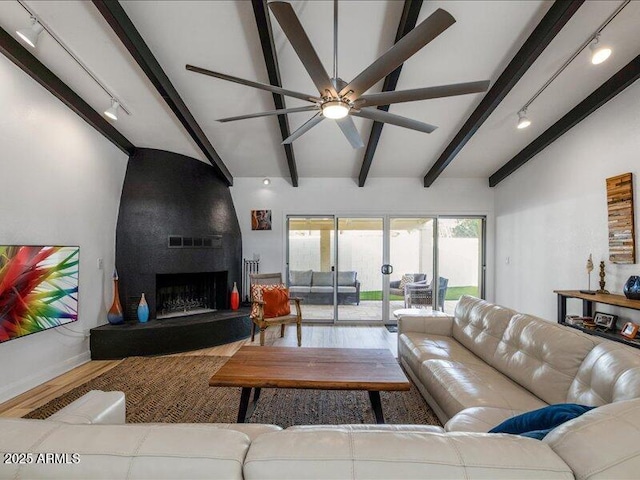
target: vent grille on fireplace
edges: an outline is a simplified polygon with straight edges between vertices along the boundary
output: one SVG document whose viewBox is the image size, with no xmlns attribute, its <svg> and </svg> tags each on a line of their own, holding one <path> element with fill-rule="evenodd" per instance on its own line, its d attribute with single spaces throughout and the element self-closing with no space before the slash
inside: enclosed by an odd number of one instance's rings
<svg viewBox="0 0 640 480">
<path fill-rule="evenodd" d="M 168 248 L 222 248 L 222 235 L 195 236 L 168 235 Z"/>
</svg>

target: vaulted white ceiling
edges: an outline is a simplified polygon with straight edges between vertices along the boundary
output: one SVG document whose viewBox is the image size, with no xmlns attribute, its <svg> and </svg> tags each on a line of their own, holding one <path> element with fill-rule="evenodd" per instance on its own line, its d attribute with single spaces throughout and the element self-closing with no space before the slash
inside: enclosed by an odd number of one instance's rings
<svg viewBox="0 0 640 480">
<path fill-rule="evenodd" d="M 269 83 L 251 3 L 247 1 L 141 1 L 120 2 L 233 176 L 290 176 L 275 116 L 222 124 L 215 119 L 274 109 L 272 94 L 187 71 L 186 63 L 264 83 Z M 599 66 L 591 65 L 585 50 L 528 109 L 533 125 L 525 130 L 515 130 L 517 111 L 622 2 L 609 0 L 585 2 L 442 175 L 450 177 L 487 177 L 640 52 L 640 2 L 633 2 L 603 31 L 602 40 L 615 50 L 610 60 Z M 91 2 L 30 0 L 25 2 L 122 101 L 132 116 L 123 113 L 115 125 L 135 146 L 164 149 L 204 160 L 202 153 Z M 548 1 L 424 1 L 418 23 L 441 7 L 453 15 L 457 22 L 404 64 L 397 90 L 488 79 L 494 82 L 553 3 Z M 423 177 L 481 100 L 483 93 L 463 96 L 394 105 L 390 112 L 439 126 L 435 132 L 426 134 L 390 125 L 384 127 L 369 177 Z M 393 45 L 403 5 L 401 1 L 342 0 L 339 4 L 339 76 L 348 82 Z M 293 143 L 300 177 L 358 177 L 365 149 L 353 150 L 332 121 L 324 121 Z M 109 98 L 47 34 L 43 34 L 34 55 L 100 113 L 109 105 Z M 332 1 L 291 2 L 327 71 L 332 72 L 333 34 Z M 315 87 L 273 16 L 271 20 L 283 87 L 316 95 Z M 28 24 L 29 15 L 15 0 L 0 1 L 0 26 L 12 34 Z M 353 118 L 363 140 L 367 143 L 372 121 Z M 311 116 L 309 112 L 288 115 L 292 132 Z M 288 108 L 302 105 L 302 101 L 286 98 Z M 369 91 L 381 90 L 382 81 Z"/>
</svg>

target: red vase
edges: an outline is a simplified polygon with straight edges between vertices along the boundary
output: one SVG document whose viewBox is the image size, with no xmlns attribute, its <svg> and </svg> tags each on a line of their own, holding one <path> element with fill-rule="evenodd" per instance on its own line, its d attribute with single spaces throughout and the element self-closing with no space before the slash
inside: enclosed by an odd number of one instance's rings
<svg viewBox="0 0 640 480">
<path fill-rule="evenodd" d="M 232 310 L 237 310 L 239 307 L 240 300 L 239 298 L 239 294 L 236 283 L 235 281 L 233 287 L 231 294 L 230 301 Z"/>
</svg>

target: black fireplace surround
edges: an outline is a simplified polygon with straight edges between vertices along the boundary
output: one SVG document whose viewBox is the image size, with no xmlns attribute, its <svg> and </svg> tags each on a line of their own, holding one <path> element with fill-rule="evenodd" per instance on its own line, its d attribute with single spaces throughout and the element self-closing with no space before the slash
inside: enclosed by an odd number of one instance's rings
<svg viewBox="0 0 640 480">
<path fill-rule="evenodd" d="M 126 320 L 136 320 L 136 307 L 143 292 L 149 305 L 150 319 L 155 319 L 157 310 L 163 307 L 157 304 L 157 285 L 172 277 L 179 282 L 181 274 L 196 274 L 194 277 L 209 278 L 209 308 L 220 310 L 228 309 L 231 289 L 234 281 L 240 283 L 241 271 L 241 232 L 229 189 L 215 174 L 210 165 L 186 156 L 154 149 L 137 149 L 128 164 L 122 192 L 116 234 L 116 265 L 120 280 L 120 297 Z"/>
</svg>

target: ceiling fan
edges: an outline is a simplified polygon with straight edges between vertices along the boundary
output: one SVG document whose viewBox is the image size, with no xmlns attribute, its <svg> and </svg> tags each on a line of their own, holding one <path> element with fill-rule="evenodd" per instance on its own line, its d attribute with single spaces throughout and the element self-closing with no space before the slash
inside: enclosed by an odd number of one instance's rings
<svg viewBox="0 0 640 480">
<path fill-rule="evenodd" d="M 395 45 L 366 68 L 348 84 L 339 77 L 337 70 L 337 31 L 338 17 L 337 0 L 334 0 L 334 27 L 333 78 L 329 77 L 291 5 L 287 2 L 275 1 L 269 3 L 269 7 L 317 88 L 320 95 L 311 95 L 248 80 L 186 64 L 187 70 L 310 102 L 310 106 L 275 110 L 220 119 L 220 123 L 266 116 L 312 111 L 317 113 L 281 143 L 291 143 L 326 118 L 334 119 L 353 148 L 362 148 L 364 145 L 351 116 L 355 116 L 429 133 L 438 127 L 374 108 L 383 105 L 483 92 L 488 89 L 489 81 L 481 81 L 388 92 L 365 94 L 367 90 L 406 61 L 410 57 L 456 22 L 444 9 L 439 9 L 399 40 Z"/>
</svg>

